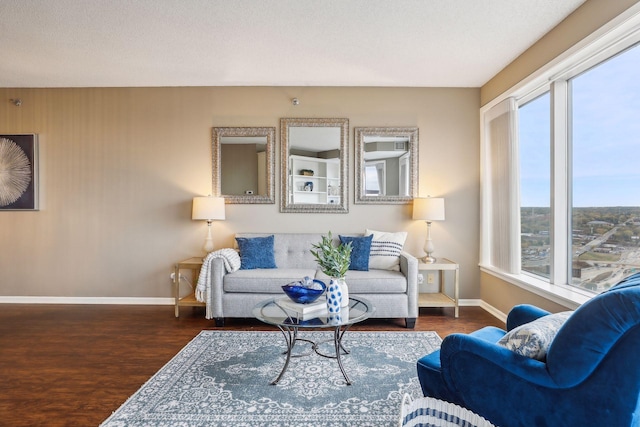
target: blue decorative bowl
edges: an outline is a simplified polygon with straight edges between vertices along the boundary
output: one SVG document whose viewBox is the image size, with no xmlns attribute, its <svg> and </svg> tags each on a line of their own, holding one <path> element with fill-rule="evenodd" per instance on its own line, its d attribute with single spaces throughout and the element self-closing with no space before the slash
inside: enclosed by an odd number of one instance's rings
<svg viewBox="0 0 640 427">
<path fill-rule="evenodd" d="M 297 303 L 306 304 L 311 303 L 318 299 L 326 290 L 326 284 L 319 280 L 313 280 L 313 282 L 319 284 L 321 287 L 321 289 L 308 288 L 301 285 L 300 282 L 294 282 L 281 286 L 286 295 L 292 300 Z"/>
</svg>

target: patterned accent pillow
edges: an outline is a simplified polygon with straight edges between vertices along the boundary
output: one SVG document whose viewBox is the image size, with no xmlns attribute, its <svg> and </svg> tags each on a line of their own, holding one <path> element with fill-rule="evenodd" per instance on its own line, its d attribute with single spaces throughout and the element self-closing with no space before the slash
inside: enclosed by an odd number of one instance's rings
<svg viewBox="0 0 640 427">
<path fill-rule="evenodd" d="M 372 235 L 373 239 L 371 245 L 369 264 L 369 269 L 378 269 L 399 271 L 400 255 L 404 245 L 407 236 L 407 232 L 401 232 L 391 233 L 366 229 L 365 236 Z"/>
<path fill-rule="evenodd" d="M 351 241 L 352 247 L 352 251 L 350 257 L 351 262 L 348 270 L 369 271 L 369 266 L 370 252 L 373 235 L 361 237 L 341 236 L 339 236 L 340 242 L 345 244 Z"/>
<path fill-rule="evenodd" d="M 242 270 L 264 268 L 277 268 L 275 261 L 274 250 L 274 234 L 266 237 L 261 237 L 247 238 L 235 237 L 239 248 L 241 263 L 240 269 Z"/>
<path fill-rule="evenodd" d="M 542 361 L 546 360 L 546 355 L 549 348 L 558 331 L 574 311 L 567 311 L 558 313 L 547 315 L 513 329 L 500 339 L 497 344 L 523 356 Z"/>
</svg>

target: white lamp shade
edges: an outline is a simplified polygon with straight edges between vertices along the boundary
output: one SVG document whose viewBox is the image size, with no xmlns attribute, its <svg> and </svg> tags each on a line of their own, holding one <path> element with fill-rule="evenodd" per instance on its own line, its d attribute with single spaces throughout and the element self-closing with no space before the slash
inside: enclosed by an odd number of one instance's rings
<svg viewBox="0 0 640 427">
<path fill-rule="evenodd" d="M 429 197 L 425 198 L 414 198 L 413 203 L 413 220 L 423 220 L 430 221 L 445 220 L 445 213 L 444 198 L 436 198 Z"/>
<path fill-rule="evenodd" d="M 208 196 L 208 197 L 193 197 L 192 214 L 192 220 L 225 220 L 225 198 Z"/>
</svg>

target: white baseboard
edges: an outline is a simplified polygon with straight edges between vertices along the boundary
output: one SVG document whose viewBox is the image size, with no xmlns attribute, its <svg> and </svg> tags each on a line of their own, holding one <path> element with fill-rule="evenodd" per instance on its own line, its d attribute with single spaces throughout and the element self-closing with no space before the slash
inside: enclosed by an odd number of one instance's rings
<svg viewBox="0 0 640 427">
<path fill-rule="evenodd" d="M 459 306 L 477 306 L 482 308 L 488 312 L 499 320 L 506 323 L 507 314 L 503 313 L 494 307 L 480 299 L 459 299 Z"/>
<path fill-rule="evenodd" d="M 506 323 L 507 318 L 507 314 L 504 313 L 487 303 L 481 300 L 480 299 L 481 302 L 480 306 L 486 311 L 488 312 L 498 319 L 505 323 Z"/>
<path fill-rule="evenodd" d="M 0 296 L 0 303 L 19 304 L 88 304 L 86 305 L 99 304 L 128 305 L 175 305 L 174 298 L 135 297 L 65 297 L 43 296 Z"/>
</svg>

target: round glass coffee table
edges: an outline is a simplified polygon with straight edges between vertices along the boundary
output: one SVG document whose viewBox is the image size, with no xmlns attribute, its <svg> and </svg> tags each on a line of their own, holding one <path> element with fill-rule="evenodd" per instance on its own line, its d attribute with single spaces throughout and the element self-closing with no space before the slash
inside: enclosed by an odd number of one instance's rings
<svg viewBox="0 0 640 427">
<path fill-rule="evenodd" d="M 286 347 L 286 359 L 282 370 L 276 379 L 271 382 L 272 386 L 277 384 L 287 370 L 291 357 L 297 357 L 311 354 L 311 352 L 300 354 L 292 354 L 297 341 L 302 341 L 311 344 L 312 351 L 323 357 L 335 358 L 348 386 L 352 383 L 345 371 L 341 359 L 341 353 L 346 354 L 350 353 L 342 345 L 343 337 L 351 325 L 365 320 L 371 316 L 375 311 L 373 304 L 364 298 L 356 297 L 350 297 L 348 307 L 342 307 L 341 314 L 329 316 L 325 310 L 309 314 L 303 314 L 282 303 L 282 298 L 274 298 L 258 303 L 253 310 L 253 314 L 258 320 L 278 327 L 284 335 Z M 299 329 L 321 328 L 333 330 L 333 338 L 324 341 L 316 342 L 298 336 Z M 324 354 L 318 349 L 321 343 L 332 342 L 335 349 L 335 354 Z"/>
</svg>

